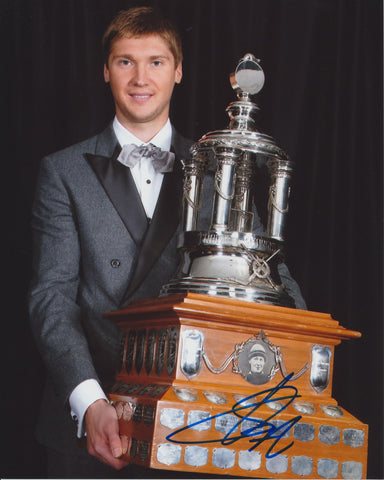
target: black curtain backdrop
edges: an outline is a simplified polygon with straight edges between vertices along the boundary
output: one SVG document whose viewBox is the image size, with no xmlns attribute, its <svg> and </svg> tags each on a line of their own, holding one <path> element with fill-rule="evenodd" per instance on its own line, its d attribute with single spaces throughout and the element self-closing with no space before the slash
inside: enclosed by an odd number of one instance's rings
<svg viewBox="0 0 384 480">
<path fill-rule="evenodd" d="M 296 164 L 287 232 L 287 264 L 301 286 L 310 310 L 329 313 L 344 327 L 362 332 L 362 339 L 346 342 L 335 348 L 334 396 L 345 409 L 370 426 L 368 474 L 370 478 L 383 478 L 383 289 L 382 222 L 383 217 L 382 112 L 382 2 L 377 0 L 161 0 L 152 1 L 173 17 L 180 27 L 184 43 L 184 79 L 176 89 L 172 106 L 172 120 L 182 134 L 197 140 L 203 133 L 227 126 L 225 108 L 235 98 L 227 79 L 241 57 L 249 51 L 261 59 L 266 78 L 265 87 L 256 99 L 261 109 L 259 128 L 272 136 Z M 2 372 L 2 422 L 1 477 L 25 478 L 44 477 L 43 455 L 33 436 L 33 426 L 38 408 L 44 372 L 28 326 L 26 307 L 26 294 L 30 278 L 31 244 L 29 221 L 35 181 L 40 159 L 45 155 L 81 140 L 101 130 L 113 116 L 111 96 L 102 76 L 101 36 L 109 20 L 120 9 L 152 2 L 110 0 L 0 0 L 2 156 L 2 236 L 6 243 L 2 332 L 4 358 Z"/>
</svg>

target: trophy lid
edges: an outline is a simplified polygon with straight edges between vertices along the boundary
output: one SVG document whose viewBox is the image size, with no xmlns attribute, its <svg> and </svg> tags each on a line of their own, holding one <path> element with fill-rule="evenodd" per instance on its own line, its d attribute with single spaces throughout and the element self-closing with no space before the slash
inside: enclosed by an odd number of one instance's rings
<svg viewBox="0 0 384 480">
<path fill-rule="evenodd" d="M 230 81 L 233 89 L 238 90 L 240 89 L 243 93 L 251 95 L 257 94 L 263 87 L 265 79 L 264 73 L 260 65 L 260 60 L 253 55 L 248 53 L 240 60 L 235 72 L 230 75 Z"/>
</svg>

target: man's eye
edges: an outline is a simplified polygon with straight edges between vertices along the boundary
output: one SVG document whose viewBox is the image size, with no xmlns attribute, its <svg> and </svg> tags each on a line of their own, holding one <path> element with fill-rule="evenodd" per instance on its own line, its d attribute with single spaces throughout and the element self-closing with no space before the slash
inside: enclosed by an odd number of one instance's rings
<svg viewBox="0 0 384 480">
<path fill-rule="evenodd" d="M 159 66 L 163 63 L 159 60 L 156 60 L 152 62 L 154 66 Z"/>
<path fill-rule="evenodd" d="M 126 59 L 123 59 L 120 61 L 121 65 L 126 66 L 130 65 L 131 62 L 130 61 Z"/>
</svg>

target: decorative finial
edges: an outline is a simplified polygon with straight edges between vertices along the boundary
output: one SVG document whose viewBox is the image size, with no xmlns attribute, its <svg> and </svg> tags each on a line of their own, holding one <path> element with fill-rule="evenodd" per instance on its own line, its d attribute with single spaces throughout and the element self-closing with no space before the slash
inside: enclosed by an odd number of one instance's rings
<svg viewBox="0 0 384 480">
<path fill-rule="evenodd" d="M 239 62 L 235 72 L 230 75 L 230 81 L 233 89 L 236 90 L 240 89 L 241 91 L 250 95 L 254 95 L 260 91 L 264 85 L 265 77 L 264 73 L 260 65 L 260 60 L 251 54 L 246 54 Z"/>
</svg>

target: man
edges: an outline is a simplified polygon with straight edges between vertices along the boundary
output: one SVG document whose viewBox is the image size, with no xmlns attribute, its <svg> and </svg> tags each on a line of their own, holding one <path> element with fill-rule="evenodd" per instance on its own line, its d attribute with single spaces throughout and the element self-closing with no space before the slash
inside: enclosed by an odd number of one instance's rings
<svg viewBox="0 0 384 480">
<path fill-rule="evenodd" d="M 256 354 L 251 357 L 249 361 L 250 365 L 250 371 L 253 373 L 262 373 L 265 363 L 265 359 L 264 355 L 258 354 Z"/>
<path fill-rule="evenodd" d="M 116 116 L 104 132 L 88 140 L 45 158 L 42 163 L 33 210 L 34 250 L 34 273 L 30 296 L 31 323 L 35 337 L 48 371 L 48 375 L 38 427 L 38 438 L 48 449 L 49 477 L 113 477 L 113 471 L 122 469 L 128 462 L 124 457 L 128 442 L 119 436 L 117 417 L 104 392 L 113 381 L 119 354 L 120 334 L 116 326 L 101 316 L 106 312 L 117 310 L 134 299 L 157 297 L 162 285 L 171 279 L 177 267 L 176 236 L 179 223 L 182 192 L 181 158 L 188 156 L 190 143 L 175 132 L 169 121 L 169 106 L 174 86 L 182 79 L 182 53 L 179 35 L 172 24 L 152 8 L 141 7 L 122 12 L 114 19 L 104 35 L 104 78 L 110 85 L 114 99 Z M 76 445 L 73 419 L 77 420 L 77 433 L 80 438 L 86 432 L 88 454 Z M 130 476 L 142 475 L 136 470 Z M 141 147 L 134 151 L 131 144 Z"/>
<path fill-rule="evenodd" d="M 102 317 L 102 313 L 118 309 L 132 299 L 157 296 L 160 288 L 173 274 L 177 265 L 175 235 L 180 216 L 182 177 L 179 159 L 187 156 L 190 144 L 175 131 L 169 122 L 169 108 L 173 87 L 182 79 L 182 55 L 180 38 L 173 25 L 153 9 L 144 7 L 121 12 L 107 29 L 103 39 L 105 56 L 104 78 L 111 86 L 117 116 L 104 132 L 86 141 L 45 158 L 42 163 L 33 210 L 34 250 L 34 273 L 30 296 L 30 312 L 32 328 L 49 373 L 38 428 L 38 438 L 48 449 L 49 476 L 89 476 L 92 468 L 102 476 L 111 476 L 109 470 L 104 471 L 98 461 L 93 467 L 75 443 L 73 418 L 77 420 L 79 437 L 86 431 L 88 452 L 115 470 L 127 465 L 127 460 L 120 458 L 127 450 L 127 439 L 120 439 L 115 409 L 108 403 L 102 387 L 113 381 L 119 348 L 120 334 L 115 326 Z M 130 165 L 122 147 L 129 144 L 144 145 L 151 142 L 150 152 L 140 150 L 136 155 L 137 163 Z M 173 159 L 166 154 L 166 164 L 158 171 L 150 156 L 154 149 L 158 154 L 160 149 L 175 153 L 174 169 L 170 168 Z"/>
</svg>

